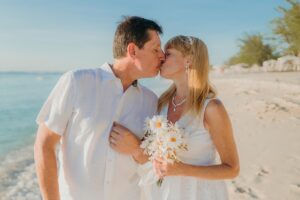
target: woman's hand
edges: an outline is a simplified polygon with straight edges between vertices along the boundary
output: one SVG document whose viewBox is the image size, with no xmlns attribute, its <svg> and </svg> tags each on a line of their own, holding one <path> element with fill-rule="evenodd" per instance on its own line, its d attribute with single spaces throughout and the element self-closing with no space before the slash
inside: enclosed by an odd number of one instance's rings
<svg viewBox="0 0 300 200">
<path fill-rule="evenodd" d="M 166 176 L 178 176 L 183 175 L 184 169 L 185 164 L 184 164 L 180 162 L 168 163 L 162 159 L 161 158 L 157 158 L 153 161 L 153 165 L 156 173 L 160 178 L 162 178 Z"/>
</svg>

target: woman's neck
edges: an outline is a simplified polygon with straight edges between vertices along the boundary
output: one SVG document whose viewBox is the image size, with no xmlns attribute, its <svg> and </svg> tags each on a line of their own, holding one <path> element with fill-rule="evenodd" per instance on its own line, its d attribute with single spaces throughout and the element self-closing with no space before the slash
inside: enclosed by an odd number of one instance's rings
<svg viewBox="0 0 300 200">
<path fill-rule="evenodd" d="M 188 85 L 186 80 L 178 80 L 174 81 L 174 83 L 176 87 L 176 91 L 175 96 L 177 100 L 177 98 L 179 99 L 183 99 L 187 97 L 188 93 Z"/>
</svg>

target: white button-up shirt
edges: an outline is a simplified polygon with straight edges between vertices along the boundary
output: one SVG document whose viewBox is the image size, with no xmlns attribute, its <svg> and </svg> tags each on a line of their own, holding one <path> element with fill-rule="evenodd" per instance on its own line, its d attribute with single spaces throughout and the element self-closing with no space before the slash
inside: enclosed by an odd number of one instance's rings
<svg viewBox="0 0 300 200">
<path fill-rule="evenodd" d="M 114 120 L 128 128 L 140 138 L 143 136 L 143 131 L 144 121 L 146 117 L 150 117 L 155 114 L 157 106 L 157 98 L 154 93 L 139 84 L 130 86 L 124 93 L 122 83 L 113 73 L 109 65 L 106 63 L 100 68 L 69 71 L 62 76 L 46 101 L 41 110 L 36 120 L 38 124 L 43 123 L 52 131 L 62 136 L 59 154 L 59 186 L 61 200 L 133 200 L 140 199 L 140 189 L 138 185 L 139 177 L 137 174 L 137 164 L 131 156 L 117 153 L 110 148 L 108 139 Z"/>
</svg>

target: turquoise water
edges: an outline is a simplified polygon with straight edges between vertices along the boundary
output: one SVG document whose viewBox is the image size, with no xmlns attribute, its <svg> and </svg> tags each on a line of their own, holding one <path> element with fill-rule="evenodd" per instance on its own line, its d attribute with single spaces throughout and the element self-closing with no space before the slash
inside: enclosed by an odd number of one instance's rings
<svg viewBox="0 0 300 200">
<path fill-rule="evenodd" d="M 62 74 L 63 73 L 37 73 L 5 72 L 0 72 L 0 158 L 8 153 L 33 144 L 34 138 L 36 132 L 37 126 L 35 122 L 35 119 L 42 105 L 48 96 L 57 81 Z M 157 78 L 152 79 L 146 79 L 139 81 L 144 85 L 150 88 L 155 92 L 159 94 L 165 89 L 168 83 Z"/>
<path fill-rule="evenodd" d="M 32 143 L 34 138 L 34 134 L 36 130 L 35 118 L 38 112 L 49 93 L 61 74 L 57 73 L 15 73 L 0 73 L 0 156 L 6 154 L 11 151 Z"/>
</svg>

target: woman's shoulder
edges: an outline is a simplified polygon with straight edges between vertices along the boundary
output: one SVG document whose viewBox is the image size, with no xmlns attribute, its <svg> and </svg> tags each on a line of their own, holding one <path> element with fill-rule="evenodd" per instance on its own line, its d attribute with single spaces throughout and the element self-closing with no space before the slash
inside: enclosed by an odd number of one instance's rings
<svg viewBox="0 0 300 200">
<path fill-rule="evenodd" d="M 223 106 L 223 105 L 222 101 L 218 98 L 217 97 L 215 98 L 207 98 L 206 101 L 207 106 L 206 104 L 206 109 L 218 109 L 218 108 Z"/>
<path fill-rule="evenodd" d="M 223 117 L 227 116 L 227 113 L 223 103 L 222 102 L 219 98 L 214 98 L 212 99 L 207 99 L 206 102 L 207 100 L 206 105 L 207 103 L 204 113 L 204 117 L 206 120 L 207 121 L 215 120 L 219 118 L 223 118 Z"/>
</svg>

